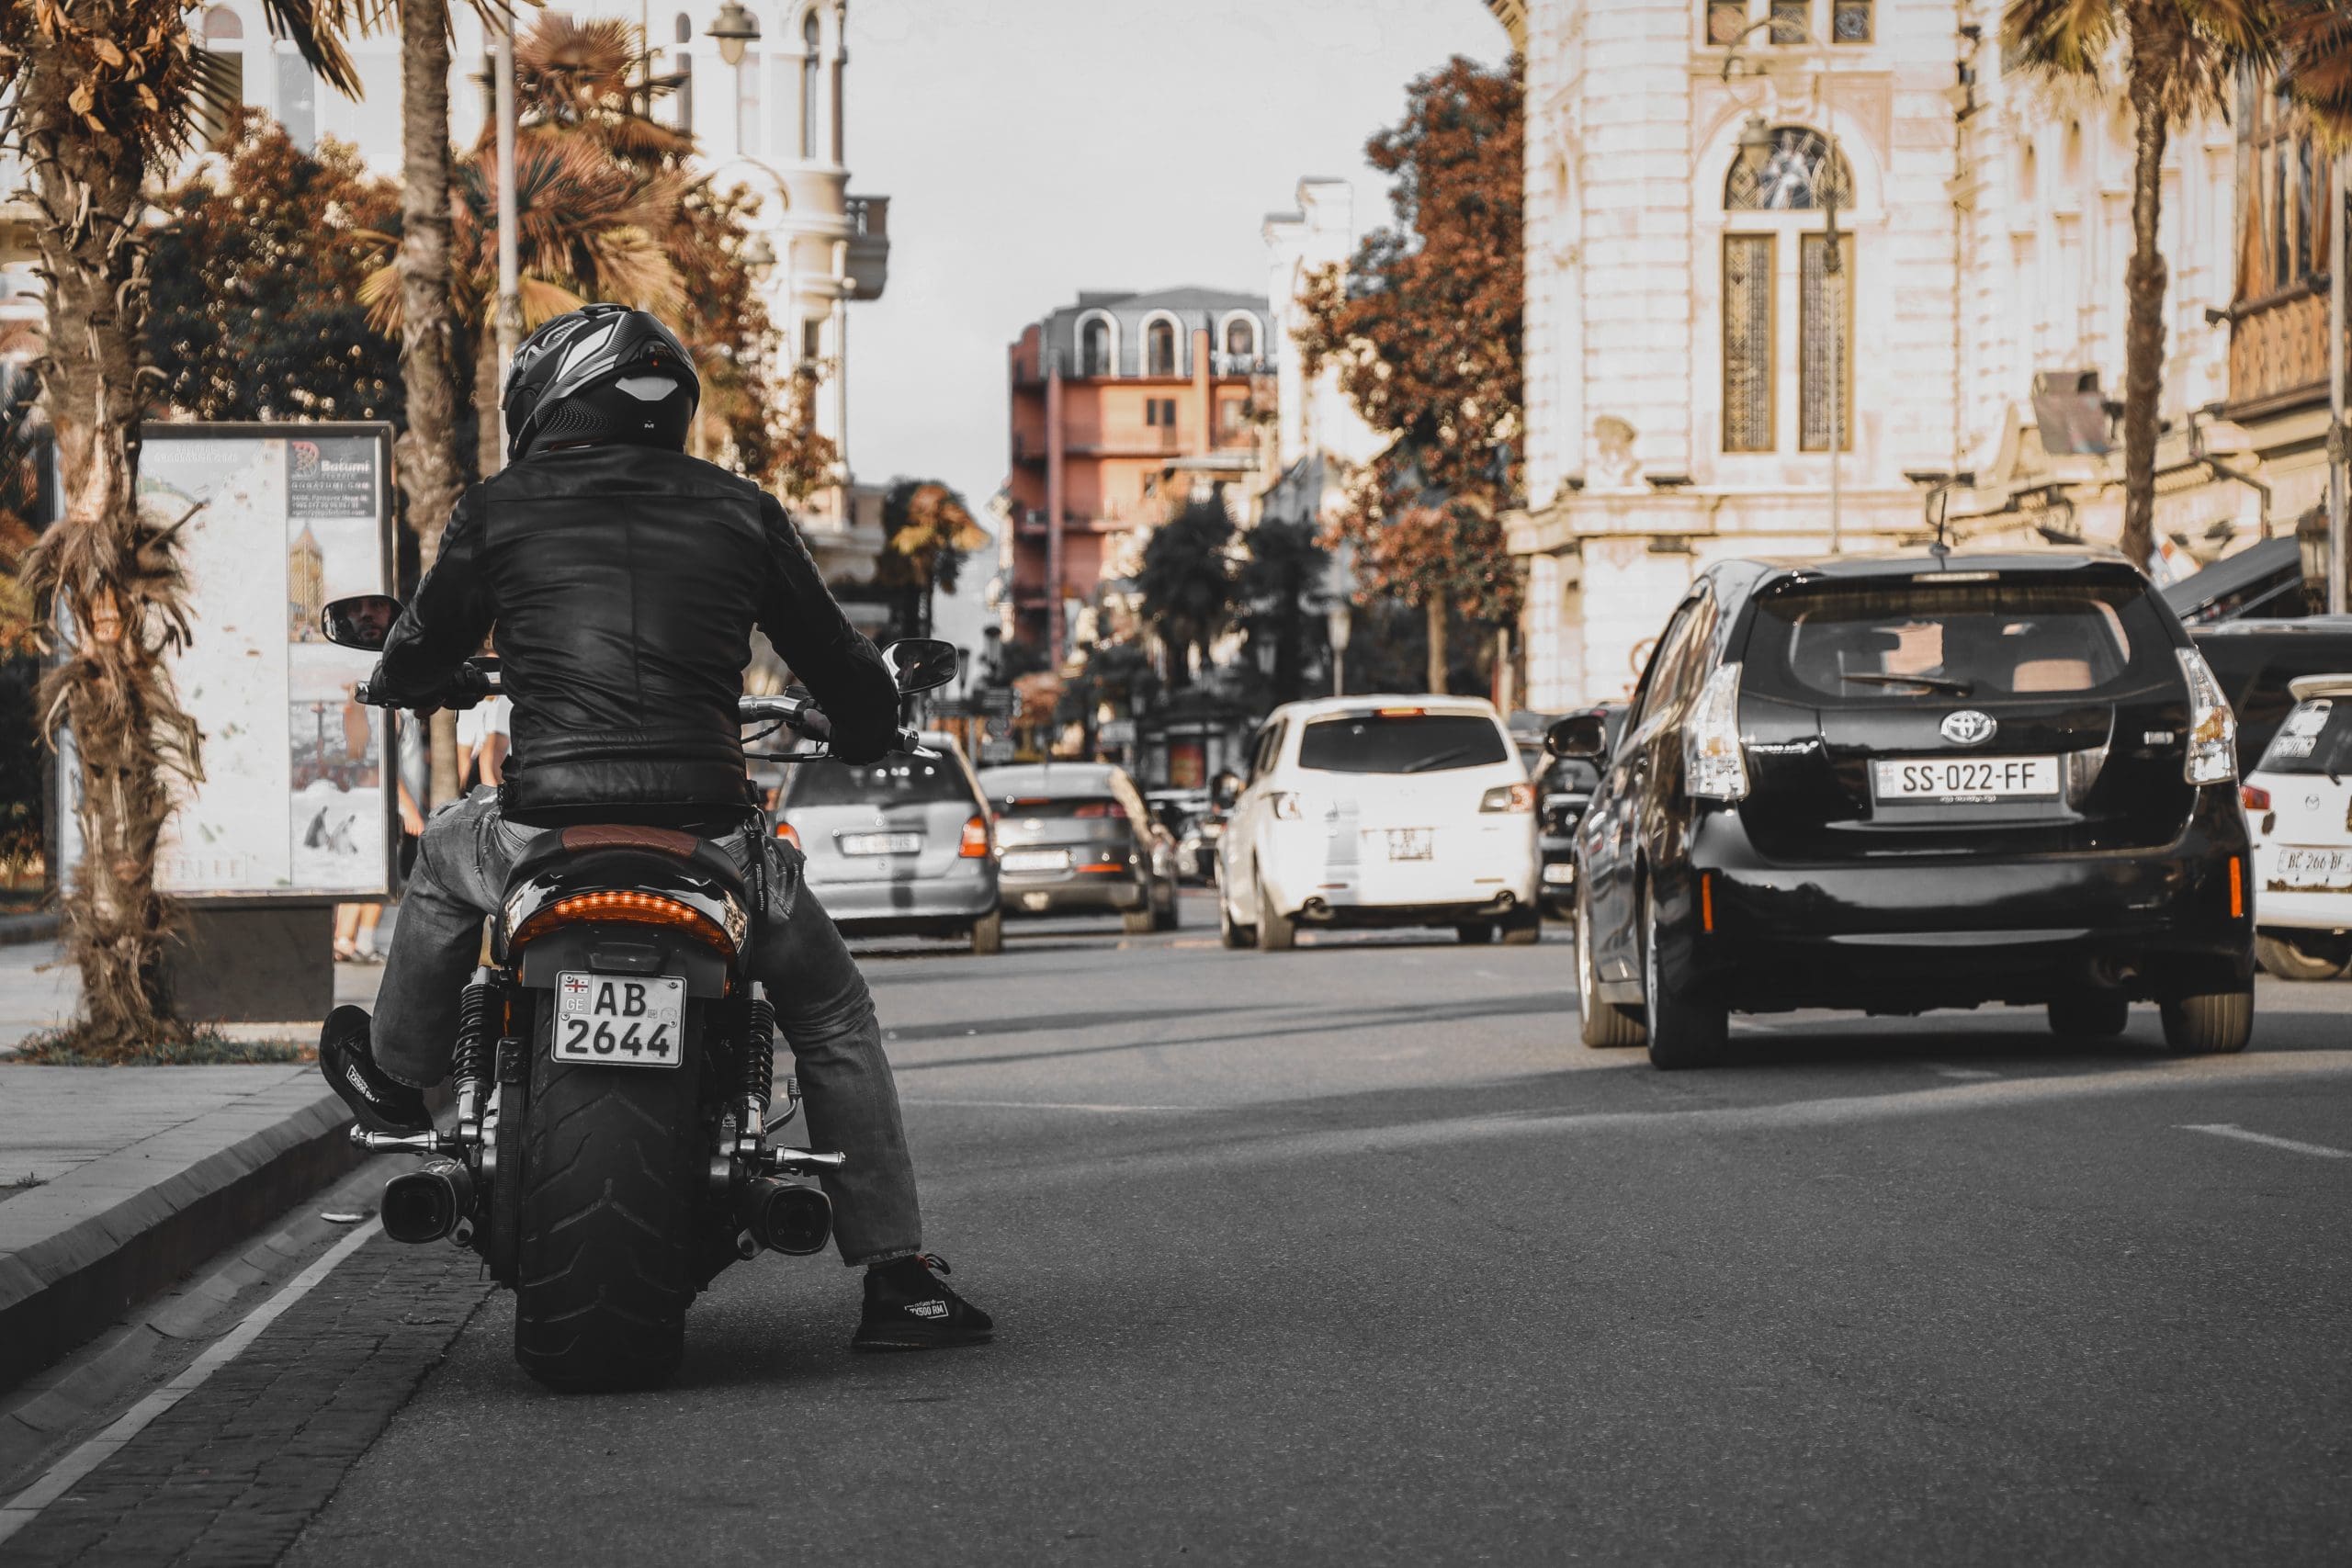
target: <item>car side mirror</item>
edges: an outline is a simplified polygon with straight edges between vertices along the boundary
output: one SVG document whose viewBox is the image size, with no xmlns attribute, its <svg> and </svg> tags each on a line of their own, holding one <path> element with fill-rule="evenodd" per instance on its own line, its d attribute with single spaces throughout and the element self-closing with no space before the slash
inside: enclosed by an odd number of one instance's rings
<svg viewBox="0 0 2352 1568">
<path fill-rule="evenodd" d="M 956 679 L 959 666 L 959 650 L 954 643 L 938 638 L 904 638 L 894 642 L 882 652 L 901 694 L 914 694 L 944 686 Z"/>
<path fill-rule="evenodd" d="M 321 629 L 326 640 L 338 646 L 379 652 L 403 610 L 400 600 L 388 595 L 371 594 L 344 598 L 328 603 L 321 612 Z"/>
<path fill-rule="evenodd" d="M 1241 782 L 1238 776 L 1228 772 L 1219 773 L 1213 782 L 1211 791 L 1212 803 L 1220 810 L 1229 810 L 1237 801 L 1241 792 Z"/>
<path fill-rule="evenodd" d="M 1586 761 L 1598 761 L 1606 755 L 1606 720 L 1600 714 L 1575 714 L 1555 721 L 1545 730 L 1544 744 L 1546 751 L 1554 757 Z"/>
</svg>

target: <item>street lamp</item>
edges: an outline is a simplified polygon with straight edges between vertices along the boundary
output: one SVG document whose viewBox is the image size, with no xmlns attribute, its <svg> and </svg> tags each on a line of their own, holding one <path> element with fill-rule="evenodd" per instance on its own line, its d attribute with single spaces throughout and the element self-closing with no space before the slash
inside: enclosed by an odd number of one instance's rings
<svg viewBox="0 0 2352 1568">
<path fill-rule="evenodd" d="M 749 43 L 758 39 L 760 32 L 757 21 L 738 0 L 727 0 L 706 34 L 716 41 L 721 60 L 729 66 L 740 66 Z"/>
<path fill-rule="evenodd" d="M 740 261 L 755 278 L 764 279 L 775 265 L 778 257 L 764 234 L 755 232 L 741 253 Z"/>
<path fill-rule="evenodd" d="M 1351 637 L 1351 606 L 1344 597 L 1333 604 L 1327 612 L 1327 631 L 1333 656 L 1333 693 L 1335 696 L 1344 694 L 1344 656 Z"/>
</svg>

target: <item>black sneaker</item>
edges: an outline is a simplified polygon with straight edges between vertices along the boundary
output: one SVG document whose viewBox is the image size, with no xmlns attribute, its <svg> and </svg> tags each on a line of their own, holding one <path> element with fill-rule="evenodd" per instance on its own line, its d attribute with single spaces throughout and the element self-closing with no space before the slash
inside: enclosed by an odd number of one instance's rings
<svg viewBox="0 0 2352 1568">
<path fill-rule="evenodd" d="M 993 1324 L 989 1314 L 963 1299 L 937 1277 L 951 1271 L 944 1258 L 921 1254 L 866 1271 L 864 1310 L 852 1345 L 855 1350 L 916 1350 L 979 1343 L 990 1338 Z"/>
<path fill-rule="evenodd" d="M 362 1008 L 348 1005 L 335 1008 L 322 1025 L 318 1055 L 322 1075 L 364 1127 L 375 1132 L 397 1134 L 420 1133 L 431 1129 L 432 1118 L 422 1091 L 389 1077 L 374 1063 L 370 1048 L 370 1016 Z"/>
</svg>

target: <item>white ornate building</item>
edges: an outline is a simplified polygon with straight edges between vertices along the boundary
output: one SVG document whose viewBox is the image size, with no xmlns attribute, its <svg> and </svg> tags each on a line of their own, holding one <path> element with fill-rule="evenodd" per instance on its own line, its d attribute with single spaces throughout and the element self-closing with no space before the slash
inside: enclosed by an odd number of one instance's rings
<svg viewBox="0 0 2352 1568">
<path fill-rule="evenodd" d="M 575 0 L 563 9 L 577 19 L 620 18 L 642 29 L 654 72 L 676 83 L 660 111 L 695 135 L 718 186 L 747 185 L 763 197 L 757 226 L 775 259 L 761 283 L 791 355 L 820 368 L 817 427 L 846 453 L 850 406 L 847 359 L 850 303 L 879 298 L 888 274 L 888 197 L 850 195 L 844 136 L 847 0 L 673 0 L 655 8 L 648 0 Z M 399 41 L 392 33 L 356 38 L 350 47 L 364 92 L 352 100 L 321 85 L 291 45 L 271 38 L 259 0 L 218 0 L 191 11 L 190 28 L 205 49 L 233 62 L 246 103 L 269 112 L 305 147 L 328 135 L 353 143 L 374 171 L 396 178 L 401 166 Z M 878 497 L 854 488 L 844 461 L 836 485 L 795 509 L 828 575 L 866 576 L 880 545 Z M 472 145 L 491 111 L 487 37 L 477 14 L 457 6 L 450 97 L 453 141 Z M 757 35 L 729 39 L 712 35 L 721 17 Z M 537 14 L 525 6 L 519 13 L 525 29 Z"/>
<path fill-rule="evenodd" d="M 1530 568 L 1526 640 L 1531 705 L 1556 708 L 1627 691 L 1659 625 L 1697 570 L 1720 556 L 1881 548 L 1929 536 L 1928 505 L 1945 501 L 1960 539 L 2114 538 L 2120 453 L 2045 451 L 2034 399 L 2086 448 L 2109 443 L 2100 400 L 2120 396 L 2132 148 L 2127 119 L 2108 101 L 2058 92 L 2003 65 L 1996 0 L 1490 0 L 1526 60 L 1526 502 L 1510 539 Z M 2175 134 L 2166 164 L 2165 221 L 2171 277 L 2161 534 L 2182 533 L 2203 556 L 2252 533 L 2259 503 L 2189 461 L 2188 413 L 2223 395 L 2227 333 L 2204 318 L 2232 297 L 2230 130 L 2218 121 Z M 1833 204 L 1843 272 L 1829 267 Z"/>
</svg>

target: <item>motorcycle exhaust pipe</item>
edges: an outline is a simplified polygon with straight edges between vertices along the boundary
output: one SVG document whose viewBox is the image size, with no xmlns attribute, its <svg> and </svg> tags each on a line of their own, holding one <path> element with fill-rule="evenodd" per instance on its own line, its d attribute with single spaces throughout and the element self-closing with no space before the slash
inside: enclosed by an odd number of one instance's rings
<svg viewBox="0 0 2352 1568">
<path fill-rule="evenodd" d="M 467 1168 L 456 1159 L 441 1158 L 391 1179 L 383 1189 L 380 1217 L 387 1235 L 404 1243 L 420 1244 L 444 1239 L 470 1217 L 474 1198 L 472 1179 Z"/>
<path fill-rule="evenodd" d="M 831 1200 L 820 1189 L 797 1184 L 772 1176 L 747 1181 L 738 1201 L 737 1216 L 744 1231 L 763 1247 L 791 1255 L 808 1255 L 821 1251 L 830 1240 L 832 1222 Z"/>
</svg>

